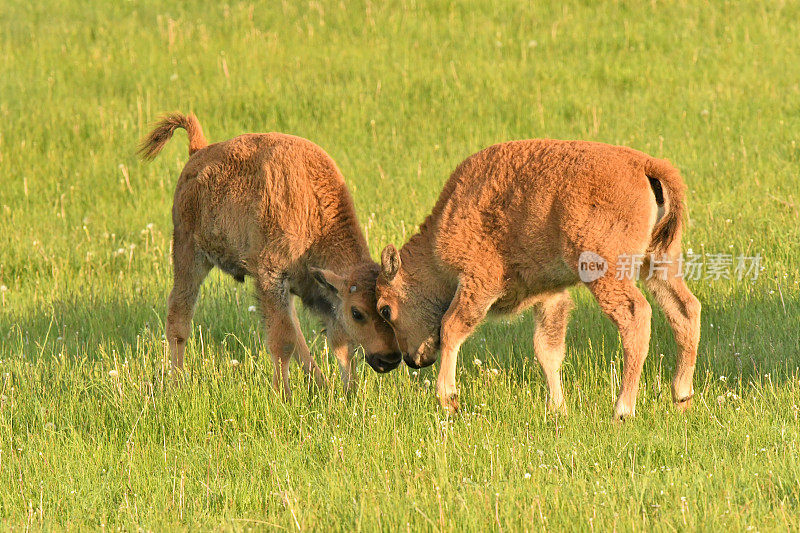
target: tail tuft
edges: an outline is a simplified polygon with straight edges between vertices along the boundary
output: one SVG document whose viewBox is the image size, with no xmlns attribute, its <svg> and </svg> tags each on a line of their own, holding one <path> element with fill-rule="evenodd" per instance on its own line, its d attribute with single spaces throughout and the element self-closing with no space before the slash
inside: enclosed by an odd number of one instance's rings
<svg viewBox="0 0 800 533">
<path fill-rule="evenodd" d="M 675 213 L 670 211 L 660 220 L 658 225 L 654 229 L 651 242 L 651 248 L 655 250 L 664 250 L 668 249 L 677 233 L 680 228 L 680 223 L 679 219 Z"/>
<path fill-rule="evenodd" d="M 663 217 L 658 221 L 653 229 L 650 247 L 651 251 L 667 252 L 675 242 L 680 243 L 684 212 L 684 199 L 686 187 L 678 171 L 667 160 L 652 159 L 647 162 L 645 173 L 650 180 L 658 201 L 659 192 L 666 211 Z M 658 183 L 661 187 L 656 187 L 654 182 Z"/>
<path fill-rule="evenodd" d="M 189 141 L 189 151 L 190 155 L 208 145 L 203 133 L 202 127 L 194 114 L 184 115 L 180 113 L 170 113 L 161 118 L 147 137 L 142 140 L 138 149 L 138 153 L 142 159 L 151 160 L 155 158 L 172 136 L 175 130 L 179 128 L 186 129 Z"/>
</svg>

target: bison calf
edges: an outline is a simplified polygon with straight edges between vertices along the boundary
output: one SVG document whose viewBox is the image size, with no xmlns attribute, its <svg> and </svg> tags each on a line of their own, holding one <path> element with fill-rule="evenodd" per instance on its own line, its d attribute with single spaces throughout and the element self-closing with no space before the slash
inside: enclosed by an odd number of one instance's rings
<svg viewBox="0 0 800 533">
<path fill-rule="evenodd" d="M 379 313 L 392 325 L 407 365 L 417 368 L 433 364 L 439 350 L 443 355 L 436 388 L 443 408 L 458 410 L 455 379 L 456 357 L 462 342 L 488 314 L 511 314 L 533 305 L 537 322 L 532 344 L 548 384 L 550 408 L 564 411 L 560 369 L 565 353 L 565 335 L 571 303 L 567 288 L 583 280 L 620 333 L 624 354 L 622 382 L 613 415 L 617 419 L 634 416 L 638 385 L 650 338 L 651 307 L 634 282 L 640 275 L 666 314 L 680 350 L 671 394 L 679 409 L 688 408 L 693 394 L 692 384 L 699 339 L 700 302 L 691 294 L 679 273 L 680 244 L 685 184 L 670 163 L 628 148 L 579 141 L 527 140 L 493 145 L 460 163 L 446 184 L 431 214 L 399 253 L 392 245 L 384 248 L 377 290 Z M 585 273 L 578 263 L 583 253 Z M 633 266 L 627 273 L 625 262 Z"/>
<path fill-rule="evenodd" d="M 141 144 L 140 153 L 144 159 L 154 159 L 178 127 L 188 131 L 190 156 L 178 180 L 173 202 L 173 239 L 174 285 L 169 297 L 166 330 L 173 370 L 181 369 L 199 287 L 214 265 L 240 281 L 252 275 L 264 319 L 274 368 L 274 387 L 289 399 L 289 361 L 294 354 L 304 370 L 323 386 L 325 379 L 311 355 L 300 328 L 292 296 L 299 296 L 304 305 L 323 320 L 332 350 L 339 363 L 345 390 L 353 384 L 353 348 L 359 344 L 364 347 L 368 362 L 380 370 L 388 370 L 391 361 L 400 360 L 393 332 L 377 314 L 374 288 L 380 267 L 371 260 L 345 181 L 332 159 L 319 147 L 305 139 L 280 133 L 248 134 L 208 146 L 195 115 L 168 114 Z"/>
</svg>

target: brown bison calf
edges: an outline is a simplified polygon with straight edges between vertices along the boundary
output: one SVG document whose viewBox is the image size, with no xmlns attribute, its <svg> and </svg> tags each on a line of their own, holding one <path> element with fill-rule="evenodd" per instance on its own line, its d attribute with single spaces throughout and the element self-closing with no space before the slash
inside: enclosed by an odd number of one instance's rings
<svg viewBox="0 0 800 533">
<path fill-rule="evenodd" d="M 672 390 L 673 400 L 680 409 L 688 408 L 693 394 L 692 384 L 699 339 L 700 304 L 688 289 L 679 273 L 684 186 L 678 172 L 667 162 L 628 148 L 579 141 L 527 140 L 494 145 L 468 158 L 453 172 L 431 214 L 399 253 L 391 244 L 382 252 L 382 270 L 377 282 L 378 310 L 392 326 L 407 365 L 417 368 L 433 364 L 440 349 L 443 355 L 436 389 L 444 409 L 458 410 L 455 376 L 456 358 L 460 345 L 487 314 L 511 314 L 534 305 L 537 324 L 532 344 L 548 384 L 550 408 L 565 411 L 560 369 L 565 353 L 565 335 L 571 303 L 567 288 L 583 280 L 604 312 L 619 329 L 624 352 L 623 378 L 613 417 L 633 417 L 639 380 L 650 337 L 651 308 L 634 281 L 640 274 L 665 312 L 680 349 Z"/>
<path fill-rule="evenodd" d="M 319 147 L 303 138 L 276 133 L 242 135 L 224 142 L 208 145 L 195 115 L 168 114 L 141 144 L 140 153 L 144 159 L 154 159 L 178 127 L 188 132 L 190 157 L 181 174 L 174 194 L 173 215 L 174 232 L 173 241 L 174 285 L 169 297 L 166 330 L 173 370 L 181 369 L 195 304 L 201 284 L 214 265 L 241 282 L 248 275 L 255 278 L 255 286 L 268 336 L 268 345 L 274 365 L 274 387 L 286 397 L 290 397 L 288 364 L 293 354 L 306 372 L 323 386 L 325 379 L 311 355 L 300 328 L 292 297 L 298 295 L 306 307 L 323 319 L 332 350 L 339 363 L 345 388 L 350 388 L 354 377 L 353 349 L 357 343 L 363 346 L 370 364 L 380 370 L 388 369 L 389 362 L 399 358 L 394 333 L 377 314 L 374 287 L 380 267 L 371 260 L 345 181 L 332 159 Z"/>
</svg>

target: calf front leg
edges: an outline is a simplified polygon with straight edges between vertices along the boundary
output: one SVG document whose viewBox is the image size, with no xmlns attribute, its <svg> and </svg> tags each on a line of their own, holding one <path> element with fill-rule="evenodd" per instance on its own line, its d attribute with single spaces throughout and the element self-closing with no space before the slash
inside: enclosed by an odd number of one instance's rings
<svg viewBox="0 0 800 533">
<path fill-rule="evenodd" d="M 346 394 L 350 394 L 356 391 L 357 385 L 356 363 L 354 356 L 354 348 L 348 341 L 346 336 L 342 333 L 336 330 L 335 326 L 328 325 L 328 329 L 329 333 L 328 338 L 332 351 L 339 365 L 343 388 Z"/>
<path fill-rule="evenodd" d="M 259 298 L 264 317 L 268 340 L 268 346 L 274 365 L 273 387 L 288 402 L 291 398 L 289 379 L 289 364 L 292 356 L 296 356 L 305 373 L 314 378 L 318 386 L 322 388 L 327 384 L 324 377 L 310 353 L 299 325 L 291 295 L 287 291 L 273 288 L 269 289 L 259 288 Z"/>
<path fill-rule="evenodd" d="M 288 314 L 291 320 L 294 336 L 295 344 L 293 353 L 307 377 L 313 379 L 319 389 L 327 388 L 327 380 L 311 354 L 301 329 L 300 326 L 293 300 L 289 299 Z"/>
<path fill-rule="evenodd" d="M 480 288 L 484 283 L 476 283 L 470 279 L 461 279 L 456 294 L 442 320 L 440 337 L 441 351 L 441 363 L 437 383 L 437 394 L 441 405 L 447 412 L 454 413 L 458 411 L 459 406 L 455 375 L 458 352 L 463 341 L 473 332 L 475 328 L 485 317 L 490 306 L 497 298 L 497 294 L 488 294 L 486 290 Z"/>
</svg>

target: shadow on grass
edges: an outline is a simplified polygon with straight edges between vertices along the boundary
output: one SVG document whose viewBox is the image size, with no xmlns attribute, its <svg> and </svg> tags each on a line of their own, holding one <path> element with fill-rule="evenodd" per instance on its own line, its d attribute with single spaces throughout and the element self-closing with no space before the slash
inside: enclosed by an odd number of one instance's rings
<svg viewBox="0 0 800 533">
<path fill-rule="evenodd" d="M 40 307 L 32 312 L 0 315 L 0 348 L 7 356 L 37 359 L 64 353 L 71 357 L 85 357 L 91 360 L 102 357 L 104 353 L 134 354 L 139 346 L 148 344 L 149 348 L 162 345 L 166 312 L 166 296 L 145 294 L 120 296 L 103 294 L 80 297 L 72 296 L 53 301 L 46 307 Z M 261 338 L 259 315 L 247 310 L 255 301 L 240 287 L 212 287 L 201 295 L 196 311 L 191 342 L 201 342 L 207 345 L 226 345 L 238 350 L 253 352 L 259 349 L 258 342 Z"/>
<path fill-rule="evenodd" d="M 70 357 L 101 358 L 104 353 L 136 354 L 139 343 L 162 344 L 167 295 L 140 295 L 123 298 L 103 295 L 56 300 L 48 307 L 25 314 L 0 316 L 0 344 L 4 357 L 46 358 L 63 353 Z M 728 298 L 703 301 L 702 327 L 697 373 L 709 372 L 743 380 L 770 372 L 773 381 L 790 378 L 800 366 L 800 301 L 796 295 L 764 295 L 751 292 Z M 240 358 L 263 351 L 263 336 L 259 313 L 248 311 L 255 302 L 248 288 L 221 283 L 214 283 L 201 294 L 193 324 L 194 349 L 201 343 Z M 534 323 L 530 311 L 509 321 L 487 321 L 462 346 L 461 365 L 468 365 L 476 358 L 496 360 L 499 367 L 518 376 L 537 369 L 532 346 Z M 567 365 L 573 365 L 577 374 L 585 364 L 600 369 L 609 367 L 612 360 L 621 364 L 622 354 L 617 331 L 584 288 L 573 290 L 575 304 L 567 334 Z M 650 351 L 644 369 L 662 362 L 668 375 L 672 373 L 677 348 L 663 313 L 651 299 L 654 310 Z M 305 313 L 300 315 L 309 345 L 321 346 L 320 323 Z"/>
<path fill-rule="evenodd" d="M 706 372 L 742 380 L 769 373 L 774 381 L 787 379 L 800 372 L 800 299 L 795 295 L 760 295 L 745 292 L 736 297 L 702 302 L 701 335 L 696 376 Z M 622 363 L 622 351 L 617 330 L 600 310 L 596 302 L 584 288 L 572 291 L 575 304 L 567 332 L 567 365 L 573 365 L 577 374 L 585 364 L 601 368 L 609 368 L 612 362 Z M 520 375 L 538 367 L 533 350 L 534 319 L 529 311 L 511 321 L 486 321 L 463 346 L 460 357 L 463 364 L 471 364 L 473 358 L 491 357 L 501 368 Z M 661 308 L 647 295 L 654 310 L 650 348 L 645 367 L 661 363 L 670 377 L 674 369 L 677 346 Z"/>
</svg>

